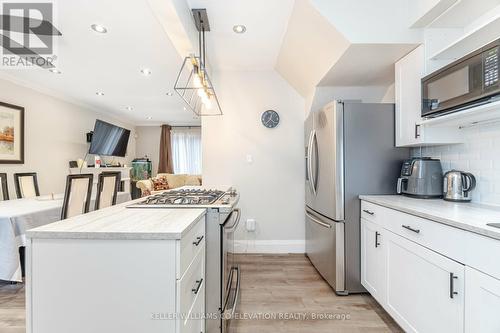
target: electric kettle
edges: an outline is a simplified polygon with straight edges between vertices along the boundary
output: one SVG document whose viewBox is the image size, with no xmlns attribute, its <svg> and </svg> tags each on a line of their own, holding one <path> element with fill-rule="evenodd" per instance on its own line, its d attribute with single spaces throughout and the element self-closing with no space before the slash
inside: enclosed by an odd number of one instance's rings
<svg viewBox="0 0 500 333">
<path fill-rule="evenodd" d="M 471 201 L 470 191 L 474 189 L 476 185 L 476 180 L 474 176 L 470 173 L 460 171 L 456 170 L 452 170 L 445 173 L 444 178 L 444 195 L 443 199 L 448 201 L 463 202 L 467 202 Z"/>
</svg>

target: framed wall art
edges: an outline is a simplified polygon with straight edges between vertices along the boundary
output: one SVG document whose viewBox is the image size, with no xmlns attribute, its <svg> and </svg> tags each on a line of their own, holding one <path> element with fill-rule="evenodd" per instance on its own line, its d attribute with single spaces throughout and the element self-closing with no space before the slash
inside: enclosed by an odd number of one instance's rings
<svg viewBox="0 0 500 333">
<path fill-rule="evenodd" d="M 0 102 L 0 164 L 24 164 L 24 108 L 19 106 Z"/>
</svg>

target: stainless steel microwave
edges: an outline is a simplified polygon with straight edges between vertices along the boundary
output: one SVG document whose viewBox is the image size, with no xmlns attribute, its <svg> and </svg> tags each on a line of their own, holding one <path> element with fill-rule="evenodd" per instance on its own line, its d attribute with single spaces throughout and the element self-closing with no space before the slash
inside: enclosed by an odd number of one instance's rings
<svg viewBox="0 0 500 333">
<path fill-rule="evenodd" d="M 422 117 L 430 118 L 470 108 L 475 106 L 493 102 L 500 99 L 499 68 L 499 59 L 500 39 L 499 39 L 479 49 L 433 73 L 423 78 L 421 82 L 422 92 Z"/>
</svg>

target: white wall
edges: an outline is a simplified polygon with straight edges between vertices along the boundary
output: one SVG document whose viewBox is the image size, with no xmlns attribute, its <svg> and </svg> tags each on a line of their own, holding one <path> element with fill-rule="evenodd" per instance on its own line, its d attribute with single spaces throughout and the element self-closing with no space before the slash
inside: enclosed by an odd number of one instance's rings
<svg viewBox="0 0 500 333">
<path fill-rule="evenodd" d="M 312 110 L 316 110 L 321 108 L 330 102 L 335 99 L 348 100 L 359 100 L 365 103 L 394 103 L 394 84 L 388 87 L 384 86 L 356 86 L 352 87 L 342 86 L 322 86 L 316 87 L 313 97 L 308 99 L 306 110 L 306 115 Z"/>
<path fill-rule="evenodd" d="M 38 92 L 5 80 L 0 80 L 0 101 L 24 107 L 25 111 L 25 164 L 0 164 L 0 172 L 7 172 L 10 197 L 15 198 L 15 191 L 12 173 L 17 172 L 37 172 L 39 185 L 41 193 L 63 193 L 68 169 L 68 161 L 83 158 L 88 148 L 85 134 L 93 129 L 95 120 L 98 118 L 132 130 L 126 157 L 122 159 L 118 158 L 116 160 L 126 164 L 135 157 L 135 150 L 134 127 L 131 125 L 94 111 Z M 88 162 L 93 161 L 93 157 L 89 155 Z M 111 161 L 107 157 L 105 161 Z"/>
<path fill-rule="evenodd" d="M 157 173 L 158 169 L 159 153 L 160 140 L 161 132 L 161 126 L 157 125 L 155 126 L 140 126 L 136 127 L 136 132 L 137 136 L 136 141 L 136 153 L 137 157 L 141 157 L 148 156 L 152 163 L 152 173 L 154 177 Z"/>
<path fill-rule="evenodd" d="M 422 155 L 441 159 L 443 170 L 445 172 L 451 169 L 456 169 L 469 172 L 475 175 L 477 182 L 477 187 L 472 193 L 473 202 L 500 206 L 500 124 L 496 124 L 484 125 L 463 129 L 465 139 L 464 144 L 430 147 L 422 148 Z M 420 148 L 415 148 L 412 152 L 414 156 L 420 156 Z"/>
<path fill-rule="evenodd" d="M 240 205 L 243 216 L 236 237 L 239 250 L 251 252 L 259 251 L 270 252 L 304 252 L 304 168 L 303 123 L 305 115 L 304 110 L 304 100 L 280 75 L 273 71 L 259 72 L 224 72 L 214 73 L 214 83 L 224 115 L 219 117 L 202 117 L 203 157 L 203 182 L 208 186 L 221 184 L 234 185 L 241 195 Z M 262 112 L 268 109 L 275 109 L 280 115 L 281 121 L 276 129 L 268 129 L 263 126 L 260 119 Z M 245 220 L 253 217 L 257 222 L 257 230 L 254 234 L 245 231 Z M 254 159 L 250 164 L 247 160 L 248 154 Z"/>
</svg>

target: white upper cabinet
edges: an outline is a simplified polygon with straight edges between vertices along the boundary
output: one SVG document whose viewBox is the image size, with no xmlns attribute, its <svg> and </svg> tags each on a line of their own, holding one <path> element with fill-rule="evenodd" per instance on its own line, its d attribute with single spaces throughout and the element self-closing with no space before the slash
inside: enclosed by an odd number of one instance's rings
<svg viewBox="0 0 500 333">
<path fill-rule="evenodd" d="M 425 74 L 425 49 L 423 44 L 418 47 L 395 64 L 395 92 L 396 114 L 396 146 L 401 147 L 416 146 L 437 145 L 459 143 L 460 141 L 457 128 L 441 127 L 437 127 L 427 128 L 419 124 L 422 120 L 421 115 L 421 79 Z"/>
<path fill-rule="evenodd" d="M 422 45 L 400 60 L 395 65 L 395 90 L 396 112 L 396 145 L 401 146 L 418 145 L 421 141 L 419 130 L 416 123 L 421 120 L 421 78 L 424 74 L 425 70 L 425 57 L 424 46 Z"/>
</svg>

